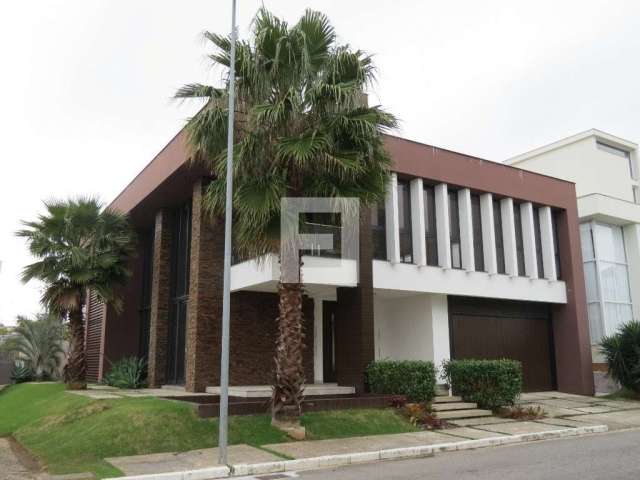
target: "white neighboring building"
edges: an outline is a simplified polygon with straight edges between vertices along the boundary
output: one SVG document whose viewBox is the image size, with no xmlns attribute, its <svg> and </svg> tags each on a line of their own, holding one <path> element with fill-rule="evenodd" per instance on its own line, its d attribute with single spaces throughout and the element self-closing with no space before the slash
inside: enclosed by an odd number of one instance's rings
<svg viewBox="0 0 640 480">
<path fill-rule="evenodd" d="M 604 361 L 597 347 L 602 337 L 614 333 L 621 324 L 633 319 L 640 319 L 640 185 L 638 179 L 638 144 L 592 129 L 509 159 L 506 163 L 525 169 L 571 181 L 576 184 L 589 318 L 594 363 L 600 363 Z"/>
</svg>

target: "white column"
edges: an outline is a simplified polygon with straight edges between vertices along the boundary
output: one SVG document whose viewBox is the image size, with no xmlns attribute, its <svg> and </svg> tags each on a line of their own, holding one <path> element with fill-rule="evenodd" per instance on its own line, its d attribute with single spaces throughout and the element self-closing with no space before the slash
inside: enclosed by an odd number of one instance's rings
<svg viewBox="0 0 640 480">
<path fill-rule="evenodd" d="M 486 271 L 490 274 L 497 274 L 497 258 L 495 233 L 493 205 L 492 193 L 487 193 L 480 196 L 481 218 L 482 229 L 483 249 L 484 263 Z"/>
<path fill-rule="evenodd" d="M 314 374 L 314 383 L 319 384 L 323 384 L 323 303 L 323 299 L 319 297 L 314 297 Z"/>
<path fill-rule="evenodd" d="M 437 184 L 434 189 L 436 216 L 437 242 L 438 258 L 439 266 L 445 268 L 451 268 L 450 235 L 449 210 L 448 193 L 447 184 Z"/>
<path fill-rule="evenodd" d="M 525 264 L 525 272 L 527 277 L 534 279 L 538 278 L 537 259 L 536 255 L 535 232 L 533 213 L 533 205 L 529 202 L 520 204 L 521 221 L 522 225 L 523 244 Z"/>
<path fill-rule="evenodd" d="M 447 295 L 430 295 L 431 305 L 432 338 L 433 340 L 433 360 L 436 368 L 440 368 L 442 362 L 450 359 L 449 317 L 448 310 Z"/>
<path fill-rule="evenodd" d="M 411 208 L 412 233 L 413 261 L 416 265 L 425 266 L 427 262 L 426 251 L 425 224 L 424 198 L 423 180 L 419 177 L 410 182 Z"/>
<path fill-rule="evenodd" d="M 462 268 L 468 271 L 475 271 L 475 262 L 473 236 L 472 213 L 470 191 L 467 187 L 458 191 L 458 199 L 460 226 L 461 248 L 461 258 Z"/>
<path fill-rule="evenodd" d="M 397 175 L 393 172 L 390 176 L 387 186 L 385 206 L 386 232 L 387 259 L 392 263 L 400 263 L 399 228 L 398 194 L 397 189 Z"/>
<path fill-rule="evenodd" d="M 552 212 L 550 206 L 539 207 L 540 230 L 543 262 L 544 278 L 551 281 L 557 280 L 554 243 L 553 222 Z"/>
<path fill-rule="evenodd" d="M 512 276 L 518 276 L 518 270 L 517 255 L 515 235 L 515 222 L 513 210 L 513 198 L 505 198 L 500 201 L 502 226 L 503 232 L 503 245 L 505 257 L 505 273 Z"/>
</svg>

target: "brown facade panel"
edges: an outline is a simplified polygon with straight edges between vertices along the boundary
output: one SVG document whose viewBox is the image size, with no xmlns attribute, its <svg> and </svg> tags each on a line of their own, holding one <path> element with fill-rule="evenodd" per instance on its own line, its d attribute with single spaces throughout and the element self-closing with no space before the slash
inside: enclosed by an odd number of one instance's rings
<svg viewBox="0 0 640 480">
<path fill-rule="evenodd" d="M 357 288 L 337 288 L 337 297 L 335 333 L 336 378 L 339 385 L 354 386 L 357 392 L 365 391 L 364 374 L 367 365 L 373 361 L 375 357 L 374 313 L 373 308 L 373 243 L 371 226 L 370 222 L 371 214 L 368 208 L 361 208 L 360 215 L 360 233 L 359 252 L 360 260 L 358 264 L 359 283 Z"/>
<path fill-rule="evenodd" d="M 149 344 L 148 379 L 150 387 L 160 387 L 165 383 L 167 362 L 169 314 L 170 280 L 171 238 L 171 216 L 169 210 L 160 210 L 156 216 L 153 255 L 153 273 L 151 287 L 150 337 Z"/>
</svg>

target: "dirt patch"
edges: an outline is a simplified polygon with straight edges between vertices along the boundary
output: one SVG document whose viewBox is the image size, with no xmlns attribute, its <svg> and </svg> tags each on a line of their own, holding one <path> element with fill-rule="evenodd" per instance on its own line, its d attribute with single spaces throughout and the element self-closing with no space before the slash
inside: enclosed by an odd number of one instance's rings
<svg viewBox="0 0 640 480">
<path fill-rule="evenodd" d="M 10 435 L 7 439 L 11 450 L 22 466 L 32 473 L 40 473 L 44 471 L 44 467 L 35 455 L 34 455 Z"/>
</svg>

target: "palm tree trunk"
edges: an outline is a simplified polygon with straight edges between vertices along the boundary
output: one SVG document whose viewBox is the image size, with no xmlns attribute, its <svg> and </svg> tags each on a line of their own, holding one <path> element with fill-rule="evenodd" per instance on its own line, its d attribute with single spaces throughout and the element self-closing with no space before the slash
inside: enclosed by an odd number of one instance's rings
<svg viewBox="0 0 640 480">
<path fill-rule="evenodd" d="M 275 382 L 273 387 L 272 406 L 272 422 L 299 424 L 305 379 L 304 375 L 303 360 L 304 338 L 302 306 L 303 288 L 301 283 L 286 283 L 280 282 L 278 287 L 279 299 L 279 316 L 277 320 L 278 328 L 276 343 L 275 364 Z"/>
<path fill-rule="evenodd" d="M 82 307 L 69 313 L 69 323 L 70 337 L 69 352 L 67 358 L 67 362 L 64 368 L 64 381 L 68 389 L 77 390 L 86 388 L 86 373 L 85 340 Z"/>
</svg>

